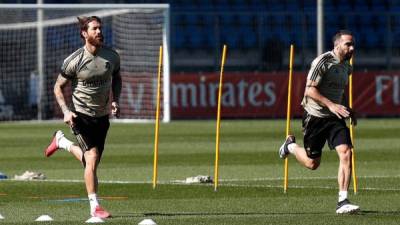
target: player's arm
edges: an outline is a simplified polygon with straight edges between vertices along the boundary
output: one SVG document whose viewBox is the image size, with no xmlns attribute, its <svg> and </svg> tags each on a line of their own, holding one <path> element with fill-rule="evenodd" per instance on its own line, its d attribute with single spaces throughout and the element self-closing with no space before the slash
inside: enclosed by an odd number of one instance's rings
<svg viewBox="0 0 400 225">
<path fill-rule="evenodd" d="M 350 122 L 355 126 L 357 125 L 357 121 L 356 114 L 353 110 L 349 105 L 348 98 L 344 92 L 342 98 L 342 103 L 347 109 L 349 113 Z"/>
<path fill-rule="evenodd" d="M 71 126 L 73 126 L 73 118 L 77 117 L 76 116 L 76 114 L 71 111 L 70 110 L 67 105 L 65 99 L 63 92 L 63 88 L 69 83 L 69 80 L 64 77 L 60 74 L 59 74 L 54 86 L 54 92 L 56 100 L 62 111 L 64 115 L 64 122 Z"/>
<path fill-rule="evenodd" d="M 310 97 L 321 105 L 326 107 L 334 114 L 339 118 L 346 118 L 350 116 L 349 111 L 348 111 L 346 106 L 334 103 L 324 96 L 322 95 L 318 89 L 318 82 L 307 79 L 307 82 L 305 92 L 305 96 Z"/>
<path fill-rule="evenodd" d="M 111 104 L 112 106 L 112 115 L 116 116 L 118 118 L 120 113 L 119 100 L 121 92 L 122 86 L 122 81 L 121 76 L 119 70 L 117 72 L 116 71 L 112 77 L 112 95 L 113 99 Z"/>
</svg>

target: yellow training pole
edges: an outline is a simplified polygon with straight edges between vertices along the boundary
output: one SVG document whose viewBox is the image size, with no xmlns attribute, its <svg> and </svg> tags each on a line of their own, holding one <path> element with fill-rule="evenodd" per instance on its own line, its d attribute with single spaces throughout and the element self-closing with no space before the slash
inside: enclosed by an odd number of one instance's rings
<svg viewBox="0 0 400 225">
<path fill-rule="evenodd" d="M 291 109 L 291 101 L 292 81 L 293 66 L 294 52 L 294 47 L 293 43 L 290 47 L 290 51 L 289 70 L 288 89 L 287 108 L 286 128 L 286 138 L 290 133 L 290 129 Z M 288 158 L 285 158 L 284 167 L 284 193 L 286 193 L 288 188 Z"/>
<path fill-rule="evenodd" d="M 354 138 L 353 125 L 351 119 L 350 120 L 350 134 L 351 140 L 353 144 L 353 148 L 351 149 L 352 153 L 352 170 L 353 186 L 354 194 L 358 193 L 357 192 L 357 179 L 355 167 L 355 155 L 354 142 Z M 349 106 L 352 110 L 353 106 L 353 91 L 352 87 L 353 85 L 352 78 L 352 74 L 350 74 L 349 79 Z M 353 65 L 353 58 L 350 59 L 350 64 Z"/>
<path fill-rule="evenodd" d="M 160 100 L 161 76 L 162 58 L 163 50 L 162 46 L 160 46 L 159 50 L 159 54 L 158 73 L 157 94 L 157 99 L 156 114 L 155 133 L 154 152 L 153 172 L 153 188 L 154 190 L 157 184 L 158 160 L 158 149 L 159 129 L 159 124 L 160 104 Z"/>
<path fill-rule="evenodd" d="M 225 44 L 223 47 L 222 59 L 221 61 L 220 78 L 219 85 L 218 100 L 217 117 L 216 136 L 216 151 L 215 162 L 214 187 L 214 191 L 217 191 L 218 183 L 218 176 L 219 172 L 218 167 L 219 159 L 219 155 L 220 135 L 220 125 L 221 105 L 221 100 L 223 84 L 223 71 L 226 57 L 226 53 L 227 47 Z"/>
</svg>

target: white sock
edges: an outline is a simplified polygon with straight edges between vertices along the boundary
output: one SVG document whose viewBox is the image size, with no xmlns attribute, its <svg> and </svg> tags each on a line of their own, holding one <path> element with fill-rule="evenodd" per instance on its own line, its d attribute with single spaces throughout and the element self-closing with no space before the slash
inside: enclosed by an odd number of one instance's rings
<svg viewBox="0 0 400 225">
<path fill-rule="evenodd" d="M 58 143 L 58 147 L 62 149 L 64 149 L 70 152 L 70 148 L 73 143 L 74 142 L 72 142 L 65 137 L 63 133 L 59 132 L 55 135 L 57 135 Z"/>
<path fill-rule="evenodd" d="M 339 191 L 339 196 L 338 201 L 340 202 L 346 199 L 347 199 L 348 195 L 348 191 Z"/>
<path fill-rule="evenodd" d="M 291 154 L 294 154 L 295 153 L 295 149 L 297 145 L 295 144 L 297 143 L 292 143 L 288 145 L 288 149 Z"/>
<path fill-rule="evenodd" d="M 90 205 L 90 211 L 92 214 L 95 210 L 96 206 L 100 205 L 99 204 L 98 202 L 96 193 L 92 194 L 88 194 L 88 197 Z"/>
</svg>

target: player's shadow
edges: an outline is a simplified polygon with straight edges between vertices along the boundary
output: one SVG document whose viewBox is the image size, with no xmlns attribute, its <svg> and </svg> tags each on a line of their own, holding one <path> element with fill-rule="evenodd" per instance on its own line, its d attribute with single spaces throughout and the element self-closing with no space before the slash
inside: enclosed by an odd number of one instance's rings
<svg viewBox="0 0 400 225">
<path fill-rule="evenodd" d="M 323 212 L 302 212 L 284 213 L 252 212 L 231 212 L 225 213 L 223 212 L 219 213 L 197 212 L 199 213 L 194 212 L 190 212 L 186 213 L 180 212 L 162 213 L 158 212 L 150 212 L 148 213 L 125 213 L 113 214 L 113 218 L 130 218 L 153 217 L 160 216 L 164 217 L 185 216 L 262 216 L 283 215 L 320 215 L 325 213 Z"/>
<path fill-rule="evenodd" d="M 385 215 L 398 216 L 400 215 L 400 211 L 380 211 L 366 210 L 362 210 L 358 212 L 355 214 L 364 215 Z"/>
<path fill-rule="evenodd" d="M 113 214 L 113 218 L 131 218 L 154 217 L 160 216 L 164 217 L 187 216 L 262 216 L 285 215 L 324 215 L 322 214 L 330 215 L 333 213 L 329 212 L 324 212 L 294 212 L 290 213 L 268 212 L 222 212 L 218 213 L 204 212 L 186 212 L 188 213 L 180 212 L 163 213 L 159 212 L 137 213 L 121 213 Z M 362 210 L 355 213 L 349 214 L 345 214 L 350 216 L 365 215 L 381 215 L 398 216 L 400 215 L 400 211 L 380 211 L 366 210 Z"/>
</svg>

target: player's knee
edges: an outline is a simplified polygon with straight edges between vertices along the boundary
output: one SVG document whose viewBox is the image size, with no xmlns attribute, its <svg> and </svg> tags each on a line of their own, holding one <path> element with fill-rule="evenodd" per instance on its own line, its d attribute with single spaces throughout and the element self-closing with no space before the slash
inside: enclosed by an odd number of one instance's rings
<svg viewBox="0 0 400 225">
<path fill-rule="evenodd" d="M 85 156 L 86 166 L 95 166 L 97 163 L 98 158 L 98 154 L 97 151 L 92 150 L 90 151 L 85 152 Z"/>
<path fill-rule="evenodd" d="M 93 159 L 93 160 L 97 159 L 98 156 L 96 152 L 88 152 L 86 153 L 85 154 L 85 158 L 88 159 Z"/>
<path fill-rule="evenodd" d="M 305 166 L 309 169 L 311 170 L 315 170 L 319 167 L 320 163 L 320 159 L 318 158 L 314 159 L 310 159 L 306 162 Z"/>
<path fill-rule="evenodd" d="M 347 145 L 341 145 L 336 148 L 339 154 L 340 160 L 343 161 L 350 161 L 351 159 L 352 151 L 351 153 L 351 148 Z"/>
<path fill-rule="evenodd" d="M 320 163 L 314 160 L 313 160 L 309 162 L 307 166 L 307 168 L 312 169 L 310 170 L 315 170 L 319 167 Z"/>
<path fill-rule="evenodd" d="M 343 156 L 344 160 L 349 161 L 350 163 L 351 158 L 351 154 L 352 154 L 350 149 L 346 151 Z"/>
</svg>

